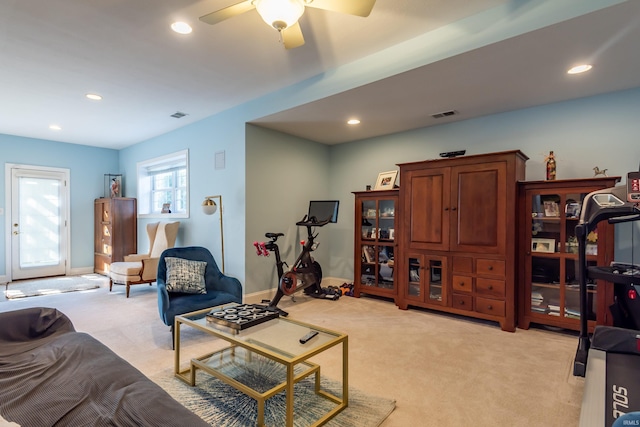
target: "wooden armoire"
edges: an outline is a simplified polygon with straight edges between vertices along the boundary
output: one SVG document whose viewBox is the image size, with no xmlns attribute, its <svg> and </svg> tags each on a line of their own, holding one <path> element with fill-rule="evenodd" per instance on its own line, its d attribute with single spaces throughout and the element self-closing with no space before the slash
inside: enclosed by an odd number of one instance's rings
<svg viewBox="0 0 640 427">
<path fill-rule="evenodd" d="M 137 206 L 135 198 L 99 198 L 94 201 L 94 272 L 99 274 L 108 275 L 110 263 L 123 261 L 125 255 L 134 254 L 137 250 Z"/>
<path fill-rule="evenodd" d="M 525 179 L 525 163 L 528 157 L 518 150 L 400 164 L 400 206 L 402 218 L 398 221 L 400 230 L 398 252 L 395 258 L 398 277 L 399 307 L 404 310 L 413 305 L 498 322 L 503 330 L 515 331 L 516 324 L 517 182 Z"/>
</svg>

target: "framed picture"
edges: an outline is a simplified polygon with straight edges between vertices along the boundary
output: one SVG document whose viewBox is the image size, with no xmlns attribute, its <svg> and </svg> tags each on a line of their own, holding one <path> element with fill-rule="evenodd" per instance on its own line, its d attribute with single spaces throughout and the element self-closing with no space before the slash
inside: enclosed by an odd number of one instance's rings
<svg viewBox="0 0 640 427">
<path fill-rule="evenodd" d="M 171 213 L 170 207 L 170 203 L 164 203 L 162 208 L 161 213 Z"/>
<path fill-rule="evenodd" d="M 392 228 L 390 228 L 389 231 L 389 238 L 390 240 L 394 240 L 395 236 L 395 230 Z"/>
<path fill-rule="evenodd" d="M 555 239 L 539 238 L 532 238 L 532 242 L 531 247 L 532 252 L 553 253 L 555 252 Z"/>
<path fill-rule="evenodd" d="M 398 170 L 383 172 L 379 173 L 374 190 L 382 190 L 393 189 L 397 178 Z"/>
<path fill-rule="evenodd" d="M 566 206 L 565 207 L 565 213 L 567 218 L 577 218 L 580 216 L 581 208 L 581 204 L 576 202 L 567 202 Z"/>
<path fill-rule="evenodd" d="M 559 217 L 559 210 L 558 203 L 554 201 L 544 201 L 544 206 L 545 216 L 548 217 Z"/>
</svg>

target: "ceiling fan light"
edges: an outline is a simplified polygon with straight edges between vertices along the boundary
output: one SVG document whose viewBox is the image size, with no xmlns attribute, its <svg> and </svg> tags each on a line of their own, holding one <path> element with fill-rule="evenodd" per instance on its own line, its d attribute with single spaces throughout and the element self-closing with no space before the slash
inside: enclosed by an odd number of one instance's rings
<svg viewBox="0 0 640 427">
<path fill-rule="evenodd" d="M 304 12 L 305 7 L 303 1 L 304 0 L 255 0 L 255 6 L 262 19 L 269 25 L 280 31 L 292 26 L 297 22 Z"/>
</svg>

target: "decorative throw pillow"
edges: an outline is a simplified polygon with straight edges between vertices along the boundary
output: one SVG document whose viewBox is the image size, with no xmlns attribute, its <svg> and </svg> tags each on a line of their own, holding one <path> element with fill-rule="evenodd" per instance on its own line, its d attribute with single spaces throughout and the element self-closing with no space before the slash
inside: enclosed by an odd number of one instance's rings
<svg viewBox="0 0 640 427">
<path fill-rule="evenodd" d="M 190 260 L 174 257 L 166 257 L 165 261 L 167 268 L 167 273 L 166 288 L 168 292 L 176 292 L 198 294 L 206 294 L 206 290 L 204 274 L 207 263 L 203 261 L 198 261 Z"/>
</svg>

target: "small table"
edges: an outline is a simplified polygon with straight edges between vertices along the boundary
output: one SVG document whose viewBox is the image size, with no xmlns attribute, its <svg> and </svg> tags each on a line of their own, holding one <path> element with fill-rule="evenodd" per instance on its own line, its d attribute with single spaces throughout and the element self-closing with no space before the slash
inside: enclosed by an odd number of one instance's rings
<svg viewBox="0 0 640 427">
<path fill-rule="evenodd" d="M 293 427 L 293 418 L 294 384 L 315 373 L 315 393 L 335 403 L 335 407 L 312 425 L 319 426 L 325 423 L 348 406 L 348 335 L 282 317 L 233 333 L 221 329 L 206 319 L 206 314 L 213 310 L 218 311 L 240 305 L 233 303 L 201 310 L 175 317 L 175 376 L 190 385 L 195 387 L 196 370 L 200 369 L 234 387 L 258 401 L 258 426 L 264 426 L 264 409 L 266 400 L 286 389 L 286 427 Z M 231 363 L 236 367 L 245 365 L 249 366 L 254 355 L 260 355 L 286 367 L 286 377 L 277 385 L 266 391 L 261 392 L 237 380 L 225 368 Z M 230 346 L 192 359 L 188 368 L 180 370 L 180 325 L 187 325 L 229 342 Z M 320 388 L 320 366 L 308 359 L 340 344 L 342 345 L 342 397 L 338 397 Z M 300 344 L 299 339 L 311 330 L 318 331 L 317 335 L 305 344 Z"/>
</svg>

